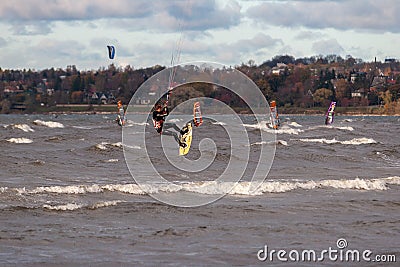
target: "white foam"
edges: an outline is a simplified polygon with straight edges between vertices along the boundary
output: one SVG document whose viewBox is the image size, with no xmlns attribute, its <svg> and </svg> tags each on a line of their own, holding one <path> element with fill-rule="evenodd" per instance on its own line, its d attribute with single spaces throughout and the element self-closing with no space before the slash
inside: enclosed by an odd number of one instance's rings
<svg viewBox="0 0 400 267">
<path fill-rule="evenodd" d="M 7 141 L 13 143 L 21 144 L 25 144 L 32 143 L 33 141 L 33 140 L 26 138 L 11 138 L 5 141 Z"/>
<path fill-rule="evenodd" d="M 8 187 L 0 187 L 0 193 L 3 193 L 7 191 L 8 189 Z"/>
<path fill-rule="evenodd" d="M 18 129 L 21 130 L 25 132 L 34 132 L 34 131 L 29 125 L 25 124 L 10 124 L 12 125 L 8 125 L 4 126 L 7 128 L 10 127 L 14 129 Z"/>
<path fill-rule="evenodd" d="M 51 210 L 64 211 L 71 211 L 75 210 L 80 209 L 84 206 L 83 205 L 72 203 L 68 203 L 70 204 L 58 205 L 49 205 L 47 204 L 43 205 L 43 208 Z"/>
<path fill-rule="evenodd" d="M 113 201 L 107 201 L 99 202 L 89 207 L 91 209 L 103 208 L 104 207 L 115 206 L 119 204 L 120 203 L 122 203 L 126 201 L 115 200 Z"/>
<path fill-rule="evenodd" d="M 372 144 L 376 143 L 377 142 L 373 139 L 362 137 L 364 138 L 355 138 L 351 140 L 340 141 L 335 139 L 335 138 L 331 139 L 321 138 L 311 139 L 305 138 L 307 139 L 297 139 L 302 142 L 316 143 L 335 144 L 353 145 Z"/>
<path fill-rule="evenodd" d="M 288 146 L 288 143 L 286 141 L 282 140 L 278 140 L 277 143 L 284 146 Z"/>
<path fill-rule="evenodd" d="M 98 202 L 92 205 L 87 205 L 72 203 L 62 204 L 58 205 L 54 205 L 44 204 L 42 207 L 46 209 L 58 211 L 72 211 L 82 209 L 82 208 L 95 209 L 118 205 L 118 204 L 126 201 L 114 200 L 112 201 L 104 201 Z"/>
<path fill-rule="evenodd" d="M 95 128 L 96 127 L 84 126 L 71 126 L 74 128 L 86 130 L 91 130 Z"/>
<path fill-rule="evenodd" d="M 347 145 L 345 144 L 356 145 L 369 144 L 373 144 L 377 143 L 374 139 L 368 138 L 362 137 L 364 138 L 355 138 L 351 140 L 347 141 L 343 141 L 340 143 Z"/>
<path fill-rule="evenodd" d="M 286 126 L 276 129 L 278 130 L 270 129 L 269 130 L 270 132 L 274 132 L 278 134 L 283 134 L 298 135 L 300 133 L 304 132 L 304 131 L 300 129 L 296 129 L 288 127 L 284 127 Z"/>
<path fill-rule="evenodd" d="M 333 129 L 343 130 L 350 131 L 354 131 L 354 128 L 350 126 L 343 126 L 327 125 L 319 125 L 317 126 L 310 127 L 306 130 L 314 130 L 322 128 Z"/>
<path fill-rule="evenodd" d="M 121 142 L 111 143 L 106 142 L 102 142 L 100 143 L 95 145 L 95 149 L 96 148 L 100 150 L 108 150 L 109 147 L 113 147 L 122 148 L 123 144 Z"/>
<path fill-rule="evenodd" d="M 103 143 L 97 144 L 95 146 L 96 148 L 102 150 L 107 150 L 107 149 L 106 145 L 109 143 L 101 142 Z"/>
<path fill-rule="evenodd" d="M 146 122 L 136 122 L 129 120 L 127 120 L 126 123 L 127 124 L 131 126 L 134 125 L 145 126 L 150 124 Z"/>
<path fill-rule="evenodd" d="M 96 193 L 103 192 L 103 190 L 100 185 L 95 184 L 93 185 L 80 185 L 58 186 L 44 186 L 33 188 L 35 189 L 17 188 L 16 191 L 20 194 L 40 194 L 45 193 L 66 194 L 75 194 Z"/>
<path fill-rule="evenodd" d="M 400 177 L 398 176 L 395 176 L 391 177 L 383 178 L 387 184 L 400 185 Z"/>
<path fill-rule="evenodd" d="M 400 176 L 371 179 L 362 179 L 358 178 L 352 179 L 330 180 L 322 180 L 318 181 L 310 180 L 279 180 L 275 181 L 273 180 L 265 181 L 255 189 L 254 186 L 259 184 L 253 184 L 250 182 L 220 182 L 214 181 L 186 182 L 166 184 L 144 184 L 140 185 L 134 184 L 79 185 L 39 187 L 31 189 L 21 188 L 10 189 L 16 191 L 20 194 L 41 194 L 45 193 L 62 194 L 75 194 L 102 193 L 106 191 L 138 195 L 164 193 L 172 193 L 182 191 L 190 192 L 208 195 L 223 194 L 227 192 L 231 195 L 261 195 L 267 193 L 282 193 L 297 190 L 314 190 L 322 188 L 344 189 L 351 190 L 379 191 L 388 190 L 390 185 L 400 185 Z M 49 209 L 68 210 L 82 207 L 82 205 L 68 204 L 69 205 L 48 206 Z M 103 202 L 98 206 L 116 205 L 116 202 Z M 2 192 L 11 190 L 5 187 Z"/>
<path fill-rule="evenodd" d="M 296 122 L 292 122 L 288 125 L 295 127 L 299 127 L 298 128 L 303 126 L 301 125 Z"/>
<path fill-rule="evenodd" d="M 115 143 L 111 143 L 110 145 L 114 147 L 122 148 L 123 145 L 122 142 L 117 142 Z"/>
<path fill-rule="evenodd" d="M 258 129 L 268 129 L 267 124 L 269 122 L 263 121 L 260 122 L 256 124 L 243 124 L 244 127 Z"/>
<path fill-rule="evenodd" d="M 296 128 L 291 128 L 287 125 L 283 125 L 283 126 L 277 129 L 274 129 L 270 128 L 267 126 L 268 122 L 264 121 L 259 122 L 261 123 L 255 124 L 244 124 L 242 125 L 248 128 L 250 128 L 259 129 L 270 133 L 283 134 L 297 135 L 302 132 L 304 132 L 303 130 Z"/>
<path fill-rule="evenodd" d="M 124 145 L 124 147 L 134 149 L 142 149 L 140 146 L 136 146 Z"/>
<path fill-rule="evenodd" d="M 110 159 L 106 160 L 106 162 L 115 163 L 113 162 L 117 162 L 120 160 L 116 159 Z"/>
<path fill-rule="evenodd" d="M 354 128 L 350 126 L 334 126 L 335 129 L 344 130 L 350 131 L 354 131 Z"/>
<path fill-rule="evenodd" d="M 263 142 L 257 142 L 250 144 L 250 146 L 261 145 L 275 145 L 273 144 L 279 145 L 288 146 L 288 143 L 286 141 L 282 140 L 276 140 L 275 142 L 271 141 L 272 142 L 261 141 Z"/>
<path fill-rule="evenodd" d="M 64 125 L 58 122 L 50 121 L 35 120 L 33 123 L 37 125 L 44 126 L 51 128 L 64 128 Z"/>
</svg>

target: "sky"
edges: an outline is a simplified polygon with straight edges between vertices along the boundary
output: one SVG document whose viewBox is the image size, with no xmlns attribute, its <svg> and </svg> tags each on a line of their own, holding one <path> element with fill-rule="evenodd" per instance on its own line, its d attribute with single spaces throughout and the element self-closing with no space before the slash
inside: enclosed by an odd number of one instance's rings
<svg viewBox="0 0 400 267">
<path fill-rule="evenodd" d="M 32 69 L 65 68 L 69 65 L 74 65 L 80 70 L 94 70 L 114 64 L 120 67 L 131 66 L 136 69 L 159 65 L 170 67 L 172 55 L 180 51 L 180 56 L 175 57 L 174 63 L 197 61 L 208 61 L 234 66 L 251 61 L 258 65 L 278 55 L 290 55 L 296 58 L 335 54 L 344 57 L 348 55 L 367 61 L 382 61 L 386 58 L 400 58 L 400 0 L 285 0 L 84 0 L 0 0 L 0 69 Z M 116 49 L 115 59 L 108 59 L 107 45 L 114 45 Z"/>
</svg>

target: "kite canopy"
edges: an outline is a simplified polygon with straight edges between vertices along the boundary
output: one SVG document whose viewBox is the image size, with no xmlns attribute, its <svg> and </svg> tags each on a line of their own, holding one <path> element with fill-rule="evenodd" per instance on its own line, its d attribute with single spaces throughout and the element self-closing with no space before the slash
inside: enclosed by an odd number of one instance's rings
<svg viewBox="0 0 400 267">
<path fill-rule="evenodd" d="M 108 47 L 107 45 L 109 55 L 109 59 L 114 59 L 115 53 L 115 47 L 113 46 L 108 45 Z"/>
</svg>

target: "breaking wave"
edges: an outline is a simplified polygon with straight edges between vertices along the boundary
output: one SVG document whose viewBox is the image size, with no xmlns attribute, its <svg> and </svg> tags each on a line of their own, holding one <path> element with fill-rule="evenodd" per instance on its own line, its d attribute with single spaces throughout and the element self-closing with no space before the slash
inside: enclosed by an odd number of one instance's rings
<svg viewBox="0 0 400 267">
<path fill-rule="evenodd" d="M 58 122 L 50 121 L 35 120 L 33 123 L 37 125 L 44 126 L 51 128 L 64 128 L 64 125 Z"/>
<path fill-rule="evenodd" d="M 377 143 L 374 139 L 368 138 L 362 137 L 364 138 L 355 138 L 351 140 L 343 141 L 336 140 L 335 138 L 331 139 L 320 138 L 312 139 L 307 139 L 309 138 L 303 139 L 298 139 L 299 141 L 304 142 L 315 143 L 334 144 L 353 145 L 373 144 Z"/>
<path fill-rule="evenodd" d="M 127 120 L 126 123 L 127 126 L 132 126 L 134 125 L 145 126 L 150 124 L 146 122 L 136 122 L 129 120 Z"/>
<path fill-rule="evenodd" d="M 23 144 L 33 143 L 33 140 L 26 138 L 12 138 L 5 140 L 12 143 Z"/>
<path fill-rule="evenodd" d="M 296 127 L 300 128 L 298 127 L 304 127 L 296 122 L 292 122 L 288 124 L 291 126 Z"/>
<path fill-rule="evenodd" d="M 71 203 L 55 205 L 44 204 L 42 207 L 45 209 L 59 211 L 72 211 L 85 208 L 90 209 L 96 209 L 106 207 L 119 205 L 117 204 L 121 203 L 125 201 L 114 200 L 116 201 L 106 201 L 98 202 L 94 204 L 86 204 L 88 205 L 81 204 Z"/>
<path fill-rule="evenodd" d="M 18 129 L 21 130 L 25 132 L 34 132 L 34 131 L 29 125 L 25 124 L 12 124 L 10 125 L 6 125 L 3 127 L 8 128 Z"/>
<path fill-rule="evenodd" d="M 278 129 L 272 129 L 267 126 L 268 123 L 265 121 L 261 121 L 260 123 L 256 124 L 244 124 L 242 125 L 248 128 L 259 129 L 267 132 L 279 134 L 284 134 L 297 135 L 300 133 L 305 132 L 301 129 L 298 129 L 301 127 L 295 126 L 297 128 L 291 128 L 287 125 L 284 125 Z"/>
<path fill-rule="evenodd" d="M 227 124 L 223 122 L 212 122 L 213 125 L 217 125 L 224 126 Z"/>
<path fill-rule="evenodd" d="M 260 142 L 256 142 L 249 145 L 251 146 L 260 145 L 272 145 L 274 144 L 279 145 L 288 146 L 288 145 L 287 141 L 281 140 L 277 140 L 273 142 L 268 142 L 264 141 Z"/>
<path fill-rule="evenodd" d="M 389 190 L 389 185 L 400 185 L 400 176 L 372 179 L 363 179 L 357 178 L 353 179 L 333 180 L 323 180 L 317 181 L 311 180 L 297 181 L 283 180 L 273 181 L 275 180 L 264 181 L 256 190 L 252 190 L 252 182 L 224 182 L 210 181 L 162 184 L 145 184 L 141 185 L 133 184 L 115 184 L 97 185 L 99 184 L 85 185 L 55 186 L 42 186 L 31 189 L 21 188 L 4 188 L 0 189 L 0 193 L 15 191 L 19 194 L 84 194 L 91 193 L 116 192 L 137 195 L 164 193 L 172 193 L 180 191 L 184 191 L 205 194 L 221 194 L 231 189 L 228 195 L 261 195 L 265 193 L 282 193 L 300 189 L 305 190 L 313 190 L 323 188 L 375 191 Z"/>
<path fill-rule="evenodd" d="M 104 151 L 109 149 L 110 148 L 122 148 L 122 142 L 110 143 L 106 142 L 102 142 L 100 143 L 95 145 L 94 147 L 99 150 L 103 150 Z"/>
<path fill-rule="evenodd" d="M 347 131 L 354 131 L 354 128 L 350 126 L 343 126 L 327 125 L 320 125 L 316 126 L 313 126 L 308 128 L 307 130 L 314 130 L 323 128 L 328 129 L 335 129 Z"/>
<path fill-rule="evenodd" d="M 126 145 L 122 144 L 122 142 L 110 143 L 106 142 L 102 142 L 98 144 L 97 144 L 92 147 L 93 148 L 97 150 L 106 151 L 110 149 L 126 147 L 125 148 L 137 149 L 141 149 L 141 147 L 140 146 L 136 146 Z"/>
</svg>

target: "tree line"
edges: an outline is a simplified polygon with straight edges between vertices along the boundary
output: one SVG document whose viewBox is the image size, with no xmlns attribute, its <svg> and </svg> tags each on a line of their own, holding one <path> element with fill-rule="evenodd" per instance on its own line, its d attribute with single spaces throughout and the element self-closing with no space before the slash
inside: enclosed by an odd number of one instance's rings
<svg viewBox="0 0 400 267">
<path fill-rule="evenodd" d="M 385 105 L 389 109 L 396 109 L 396 104 L 400 103 L 400 63 L 396 60 L 391 59 L 384 62 L 365 62 L 351 56 L 342 57 L 334 55 L 307 57 L 297 59 L 289 55 L 279 55 L 256 66 L 253 60 L 234 67 L 249 77 L 260 89 L 268 101 L 275 100 L 280 107 L 297 107 L 306 108 L 322 106 L 327 106 L 331 100 L 337 101 L 339 106 L 354 106 Z M 1 113 L 8 113 L 16 103 L 23 103 L 26 107 L 26 112 L 32 111 L 41 106 L 51 106 L 57 104 L 91 104 L 99 100 L 94 99 L 92 95 L 105 95 L 108 103 L 112 104 L 119 100 L 128 103 L 132 96 L 143 82 L 166 67 L 157 65 L 152 67 L 136 69 L 129 65 L 123 68 L 111 64 L 107 68 L 103 67 L 96 70 L 85 71 L 79 70 L 73 65 L 60 69 L 53 68 L 36 71 L 31 69 L 15 70 L 0 68 L 0 89 Z M 233 105 L 238 103 L 232 94 L 221 88 L 211 92 L 212 97 Z M 193 87 L 201 90 L 201 86 L 197 85 Z M 210 91 L 209 87 L 203 90 Z"/>
</svg>

